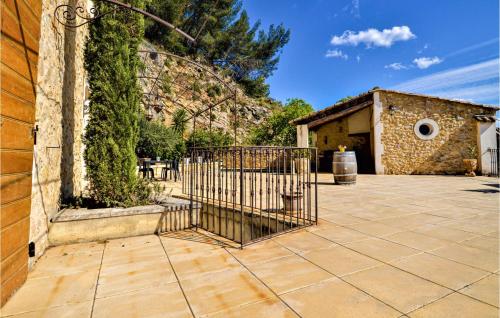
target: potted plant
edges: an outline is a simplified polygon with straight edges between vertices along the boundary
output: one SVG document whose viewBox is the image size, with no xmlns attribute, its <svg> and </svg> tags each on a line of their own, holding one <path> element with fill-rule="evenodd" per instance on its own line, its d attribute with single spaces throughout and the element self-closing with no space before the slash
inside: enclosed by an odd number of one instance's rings
<svg viewBox="0 0 500 318">
<path fill-rule="evenodd" d="M 281 194 L 282 199 L 284 204 L 284 208 L 285 214 L 290 213 L 292 213 L 292 215 L 296 215 L 298 212 L 302 210 L 302 202 L 303 194 L 300 192 L 292 192 L 294 193 L 289 193 Z"/>
<path fill-rule="evenodd" d="M 465 175 L 468 176 L 472 177 L 476 176 L 475 170 L 477 169 L 477 151 L 475 146 L 469 146 L 467 150 L 466 157 L 463 161 L 466 171 Z"/>
</svg>

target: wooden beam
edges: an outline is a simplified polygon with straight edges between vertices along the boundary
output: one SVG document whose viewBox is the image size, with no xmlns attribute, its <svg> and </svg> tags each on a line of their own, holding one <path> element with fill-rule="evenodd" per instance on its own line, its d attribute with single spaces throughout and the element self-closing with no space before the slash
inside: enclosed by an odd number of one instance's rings
<svg viewBox="0 0 500 318">
<path fill-rule="evenodd" d="M 337 119 L 353 113 L 358 111 L 373 104 L 372 100 L 370 100 L 349 108 L 340 112 L 334 114 L 328 115 L 324 117 L 311 122 L 307 124 L 308 128 L 312 129 L 316 127 L 327 123 Z"/>
</svg>

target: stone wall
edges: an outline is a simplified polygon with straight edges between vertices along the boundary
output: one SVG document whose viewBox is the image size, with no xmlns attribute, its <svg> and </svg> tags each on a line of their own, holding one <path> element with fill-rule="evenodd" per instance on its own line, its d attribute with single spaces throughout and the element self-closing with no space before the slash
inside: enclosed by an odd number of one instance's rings
<svg viewBox="0 0 500 318">
<path fill-rule="evenodd" d="M 330 150 L 337 151 L 339 145 L 343 145 L 347 146 L 347 150 L 352 150 L 360 147 L 365 143 L 365 138 L 354 135 L 349 136 L 348 121 L 348 117 L 344 117 L 337 120 L 328 123 L 321 126 L 315 131 L 316 139 L 316 145 L 315 145 L 318 149 L 319 154 L 323 154 L 326 151 Z"/>
<path fill-rule="evenodd" d="M 473 115 L 483 113 L 494 116 L 494 112 L 477 106 L 434 98 L 396 93 L 383 91 L 379 91 L 381 101 L 383 109 L 381 117 L 383 128 L 381 142 L 383 146 L 382 161 L 385 174 L 462 174 L 464 170 L 462 159 L 467 155 L 467 151 L 470 146 L 477 146 L 477 125 Z M 439 127 L 439 134 L 431 140 L 422 140 L 414 133 L 414 127 L 417 121 L 425 118 L 429 118 L 435 121 Z M 389 106 L 395 106 L 396 111 L 389 111 Z"/>
<path fill-rule="evenodd" d="M 30 220 L 30 240 L 36 244 L 36 256 L 30 259 L 30 267 L 41 256 L 48 245 L 47 233 L 50 226 L 50 218 L 59 211 L 61 200 L 63 196 L 67 197 L 80 194 L 82 190 L 82 175 L 83 157 L 82 150 L 83 111 L 85 74 L 83 66 L 83 52 L 86 27 L 74 30 L 66 29 L 54 19 L 54 8 L 63 2 L 52 0 L 43 0 L 42 5 L 41 32 L 39 55 L 35 123 L 38 127 L 37 142 L 34 148 L 33 182 L 32 189 L 32 202 Z"/>
</svg>

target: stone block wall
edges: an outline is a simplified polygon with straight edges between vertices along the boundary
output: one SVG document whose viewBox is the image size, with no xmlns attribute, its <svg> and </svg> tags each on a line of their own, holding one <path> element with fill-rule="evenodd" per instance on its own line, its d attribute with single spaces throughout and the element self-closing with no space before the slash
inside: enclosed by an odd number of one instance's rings
<svg viewBox="0 0 500 318">
<path fill-rule="evenodd" d="M 35 123 L 38 127 L 37 142 L 34 148 L 34 155 L 32 191 L 32 201 L 30 219 L 30 241 L 35 242 L 36 250 L 36 256 L 30 259 L 30 267 L 41 256 L 49 243 L 47 234 L 50 226 L 49 219 L 59 211 L 61 199 L 72 195 L 78 195 L 82 192 L 83 166 L 82 139 L 83 129 L 83 113 L 85 72 L 83 66 L 83 49 L 87 32 L 85 27 L 76 29 L 66 29 L 54 19 L 54 9 L 64 2 L 53 0 L 42 0 L 42 9 L 40 48 L 39 52 Z"/>
<path fill-rule="evenodd" d="M 361 147 L 364 142 L 366 138 L 358 137 L 354 135 L 349 136 L 348 131 L 348 122 L 347 117 L 345 117 L 320 126 L 315 132 L 316 136 L 316 147 L 318 148 L 318 152 L 321 154 L 329 150 L 337 151 L 339 145 L 343 145 L 347 146 L 347 150 L 353 150 L 353 148 Z M 326 136 L 326 142 L 324 141 Z"/>
<path fill-rule="evenodd" d="M 383 91 L 379 91 L 383 109 L 381 117 L 381 122 L 383 127 L 381 141 L 383 146 L 382 161 L 385 174 L 462 174 L 464 170 L 462 159 L 467 155 L 467 151 L 470 146 L 477 146 L 477 125 L 473 115 L 482 113 L 494 116 L 494 112 L 478 106 L 434 98 Z M 417 121 L 425 118 L 429 118 L 435 121 L 439 127 L 439 133 L 433 140 L 422 140 L 414 133 L 414 127 Z M 395 106 L 396 110 L 390 113 L 388 106 Z"/>
</svg>

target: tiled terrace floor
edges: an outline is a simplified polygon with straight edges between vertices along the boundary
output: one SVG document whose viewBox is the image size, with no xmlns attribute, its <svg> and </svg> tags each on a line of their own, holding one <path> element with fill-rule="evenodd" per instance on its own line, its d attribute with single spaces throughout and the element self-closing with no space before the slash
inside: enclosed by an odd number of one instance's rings
<svg viewBox="0 0 500 318">
<path fill-rule="evenodd" d="M 27 317 L 238 317 L 454 317 L 498 317 L 499 296 L 498 291 L 499 189 L 495 179 L 433 176 L 360 176 L 356 186 L 342 187 L 325 184 L 320 185 L 319 208 L 321 219 L 318 226 L 252 245 L 242 250 L 216 244 L 210 237 L 190 232 L 120 239 L 107 242 L 64 246 L 49 249 L 30 274 L 27 282 L 2 309 L 2 316 Z M 321 179 L 327 182 L 331 176 L 322 175 Z"/>
</svg>

